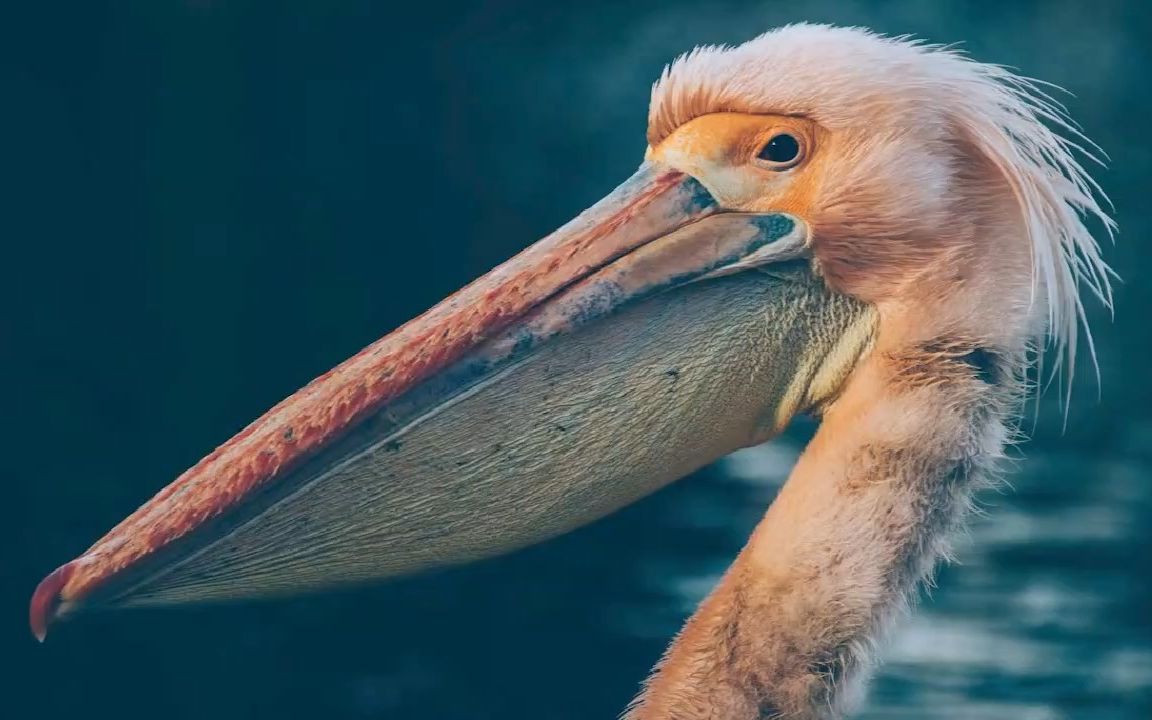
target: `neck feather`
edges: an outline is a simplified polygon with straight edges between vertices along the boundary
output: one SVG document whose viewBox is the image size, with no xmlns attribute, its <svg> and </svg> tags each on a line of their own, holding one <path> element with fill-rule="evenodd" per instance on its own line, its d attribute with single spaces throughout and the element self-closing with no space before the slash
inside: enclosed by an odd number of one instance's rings
<svg viewBox="0 0 1152 720">
<path fill-rule="evenodd" d="M 878 344 L 825 415 L 820 429 L 739 557 L 677 638 L 627 715 L 628 720 L 791 718 L 807 720 L 838 718 L 856 700 L 874 662 L 873 646 L 894 617 L 902 612 L 945 551 L 947 538 L 967 508 L 974 489 L 990 480 L 1009 434 L 1005 419 L 1017 409 L 1023 353 L 980 346 L 960 337 L 941 337 L 927 342 Z"/>
</svg>

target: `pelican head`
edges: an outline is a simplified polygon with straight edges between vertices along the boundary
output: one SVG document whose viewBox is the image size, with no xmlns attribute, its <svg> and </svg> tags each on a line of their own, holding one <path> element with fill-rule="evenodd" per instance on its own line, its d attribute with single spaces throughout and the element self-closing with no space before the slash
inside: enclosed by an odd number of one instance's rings
<svg viewBox="0 0 1152 720">
<path fill-rule="evenodd" d="M 1022 395 L 1022 373 L 1049 339 L 1072 361 L 1083 313 L 1079 285 L 1108 300 L 1108 271 L 1081 216 L 1110 221 L 1096 200 L 1097 189 L 1073 155 L 1081 140 L 1059 106 L 1029 80 L 948 49 L 853 29 L 794 24 L 735 47 L 702 47 L 672 62 L 652 89 L 645 159 L 634 176 L 576 219 L 291 396 L 214 451 L 37 588 L 30 607 L 33 630 L 42 638 L 50 623 L 92 607 L 174 603 L 296 592 L 471 560 L 536 542 L 603 515 L 729 452 L 768 439 L 802 411 L 822 415 L 822 428 L 733 568 L 682 633 L 632 709 L 631 717 L 835 717 L 846 706 L 852 679 L 867 675 L 870 642 L 931 569 L 972 490 L 992 473 Z"/>
</svg>

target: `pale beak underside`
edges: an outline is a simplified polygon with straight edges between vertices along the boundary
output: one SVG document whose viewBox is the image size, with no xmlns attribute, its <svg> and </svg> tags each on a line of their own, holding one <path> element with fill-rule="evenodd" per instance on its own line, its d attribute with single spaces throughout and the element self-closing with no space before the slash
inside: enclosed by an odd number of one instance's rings
<svg viewBox="0 0 1152 720">
<path fill-rule="evenodd" d="M 857 352 L 870 322 L 866 308 L 827 291 L 802 260 L 806 230 L 794 217 L 724 213 L 697 180 L 669 168 L 647 164 L 620 188 L 558 231 L 300 390 L 193 467 L 80 556 L 46 577 L 33 595 L 29 620 L 40 638 L 54 619 L 88 606 L 169 603 L 275 594 L 378 578 L 487 556 L 531 544 L 604 515 L 721 456 L 761 439 L 804 404 L 808 388 L 829 357 Z M 727 273 L 753 265 L 770 271 Z"/>
</svg>

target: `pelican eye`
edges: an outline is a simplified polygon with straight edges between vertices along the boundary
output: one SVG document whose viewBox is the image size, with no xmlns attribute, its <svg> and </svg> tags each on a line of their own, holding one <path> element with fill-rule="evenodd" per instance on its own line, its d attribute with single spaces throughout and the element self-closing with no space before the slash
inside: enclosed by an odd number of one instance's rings
<svg viewBox="0 0 1152 720">
<path fill-rule="evenodd" d="M 772 137 L 760 150 L 757 156 L 759 160 L 764 161 L 772 170 L 784 170 L 795 166 L 802 158 L 802 150 L 800 142 L 795 136 L 787 133 L 780 133 Z"/>
</svg>

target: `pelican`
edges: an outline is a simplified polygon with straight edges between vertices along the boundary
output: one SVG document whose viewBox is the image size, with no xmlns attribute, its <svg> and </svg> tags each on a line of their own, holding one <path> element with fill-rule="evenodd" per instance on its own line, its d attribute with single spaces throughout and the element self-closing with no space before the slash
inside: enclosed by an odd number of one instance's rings
<svg viewBox="0 0 1152 720">
<path fill-rule="evenodd" d="M 1102 193 L 1080 162 L 1097 152 L 1038 83 L 946 48 L 858 29 L 802 24 L 778 28 L 737 47 L 700 47 L 669 64 L 652 89 L 645 158 L 634 176 L 574 220 L 290 396 L 200 461 L 76 558 L 45 577 L 30 600 L 31 630 L 42 640 L 51 624 L 93 608 L 187 603 L 284 594 L 373 580 L 511 551 L 599 518 L 736 449 L 767 441 L 802 412 L 820 417 L 819 429 L 736 560 L 679 633 L 625 714 L 631 720 L 722 718 L 840 718 L 854 707 L 876 662 L 875 646 L 933 571 L 977 489 L 991 480 L 1023 410 L 1028 370 L 1047 347 L 1069 375 L 1086 328 L 1084 294 L 1111 304 L 1110 272 L 1086 223 L 1113 231 Z"/>
</svg>

